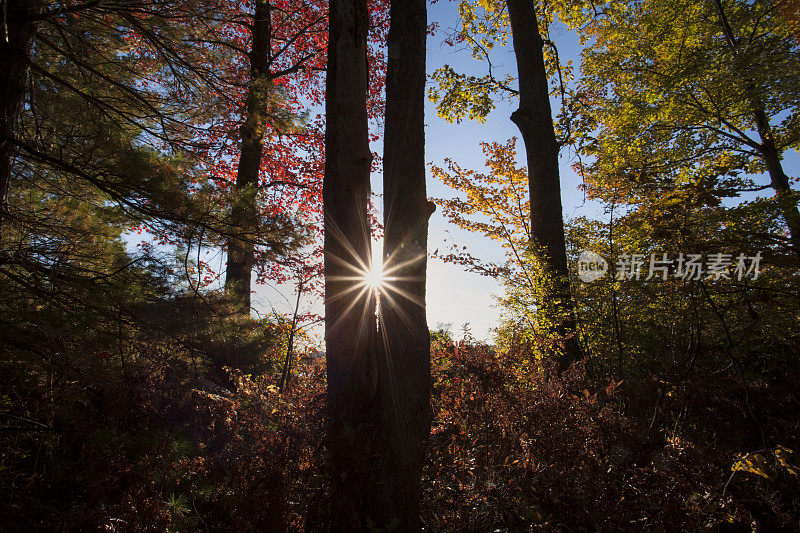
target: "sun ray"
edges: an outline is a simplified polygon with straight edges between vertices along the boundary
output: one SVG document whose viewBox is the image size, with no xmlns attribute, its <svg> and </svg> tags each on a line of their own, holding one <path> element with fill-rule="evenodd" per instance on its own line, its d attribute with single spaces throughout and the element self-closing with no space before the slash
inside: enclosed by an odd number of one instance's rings
<svg viewBox="0 0 800 533">
<path fill-rule="evenodd" d="M 412 293 L 393 284 L 385 284 L 384 287 L 385 290 L 382 294 L 390 298 L 388 291 L 391 291 L 419 306 L 423 306 L 425 304 L 419 296 Z M 394 299 L 392 303 L 396 303 Z"/>
<path fill-rule="evenodd" d="M 388 305 L 395 311 L 395 315 L 403 322 L 405 326 L 409 327 L 413 327 L 413 322 L 410 315 L 400 306 L 398 304 L 397 300 L 390 294 L 387 292 L 383 294 L 383 295 L 386 300 Z"/>
<path fill-rule="evenodd" d="M 335 223 L 330 225 L 326 230 L 331 232 L 332 239 L 336 240 L 350 258 L 350 260 L 328 253 L 327 258 L 351 270 L 355 273 L 365 270 L 368 268 L 355 246 L 344 234 L 344 233 Z"/>
<path fill-rule="evenodd" d="M 387 259 L 383 268 L 384 273 L 387 275 L 391 274 L 401 269 L 412 265 L 422 260 L 426 257 L 423 253 L 417 256 L 402 262 L 403 263 L 392 264 L 391 257 Z"/>
<path fill-rule="evenodd" d="M 388 396 L 393 404 L 393 406 L 396 410 L 399 404 L 397 391 L 398 387 L 396 371 L 392 354 L 392 349 L 385 328 L 380 328 L 382 349 L 379 353 L 379 357 L 382 356 L 387 370 L 389 385 Z M 379 311 L 379 318 L 382 322 L 383 320 L 382 312 Z"/>
<path fill-rule="evenodd" d="M 364 297 L 368 292 L 370 288 L 361 286 L 363 287 L 357 287 L 360 291 L 334 321 L 331 325 L 331 329 L 335 330 L 340 326 L 342 322 L 356 306 L 359 302 L 363 300 L 364 308 L 361 313 L 366 315 L 369 299 Z"/>
<path fill-rule="evenodd" d="M 356 300 L 357 299 L 363 296 L 364 291 L 364 287 L 361 283 L 356 285 L 353 285 L 328 298 L 328 301 L 333 302 L 337 301 L 350 295 L 356 292 L 360 293 L 356 296 Z"/>
<path fill-rule="evenodd" d="M 351 261 L 338 257 L 332 254 L 328 256 L 331 260 L 349 269 L 355 274 L 359 274 L 363 272 L 368 269 L 368 265 L 364 264 L 363 260 L 356 255 L 355 255 L 354 251 L 347 250 L 349 251 L 347 252 L 352 254 L 355 260 L 356 264 Z"/>
<path fill-rule="evenodd" d="M 374 326 L 382 332 L 377 341 L 383 343 L 382 356 L 387 359 L 385 363 L 394 387 L 396 379 L 392 377 L 393 369 L 391 347 L 387 345 L 386 332 L 379 326 L 389 314 L 406 327 L 412 327 L 413 320 L 406 307 L 408 302 L 421 307 L 425 305 L 421 298 L 403 287 L 404 282 L 416 282 L 425 280 L 423 276 L 416 277 L 396 276 L 403 270 L 424 260 L 426 256 L 422 254 L 399 262 L 395 262 L 400 250 L 396 250 L 381 262 L 380 243 L 372 242 L 373 255 L 366 262 L 356 251 L 355 247 L 348 243 L 342 248 L 347 258 L 332 256 L 328 256 L 331 261 L 343 268 L 344 272 L 328 278 L 332 281 L 342 283 L 342 289 L 327 297 L 330 301 L 348 300 L 338 312 L 343 313 L 332 322 L 331 327 L 336 328 L 341 324 L 343 317 L 353 312 L 357 305 L 362 305 L 361 318 L 364 327 L 368 329 L 370 321 L 369 314 L 374 313 Z M 371 301 L 376 306 L 371 309 Z"/>
</svg>

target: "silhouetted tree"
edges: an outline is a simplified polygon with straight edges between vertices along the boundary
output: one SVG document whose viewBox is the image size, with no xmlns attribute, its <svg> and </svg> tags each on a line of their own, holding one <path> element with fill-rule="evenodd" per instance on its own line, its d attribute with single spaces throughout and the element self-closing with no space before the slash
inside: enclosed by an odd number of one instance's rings
<svg viewBox="0 0 800 533">
<path fill-rule="evenodd" d="M 239 194 L 232 209 L 231 222 L 240 232 L 238 236 L 228 239 L 228 258 L 226 270 L 225 289 L 232 296 L 241 313 L 249 315 L 251 300 L 251 282 L 257 225 L 256 197 L 258 190 L 265 129 L 269 111 L 265 104 L 271 80 L 269 74 L 271 38 L 271 6 L 267 0 L 256 0 L 252 24 L 252 44 L 249 52 L 250 74 L 244 123 L 241 128 L 241 148 L 235 187 Z"/>
<path fill-rule="evenodd" d="M 376 332 L 374 297 L 362 279 L 372 257 L 368 209 L 372 155 L 369 146 L 367 104 L 368 78 L 367 51 L 368 13 L 366 0 L 333 0 L 331 4 L 327 75 L 326 111 L 327 119 L 325 172 L 323 188 L 324 218 L 324 238 L 325 310 L 330 468 L 334 507 L 332 515 L 334 530 L 357 531 L 365 528 L 366 503 L 371 491 L 368 475 L 371 443 L 374 432 L 375 364 L 373 341 Z"/>
<path fill-rule="evenodd" d="M 385 226 L 384 275 L 387 279 L 381 304 L 382 349 L 378 367 L 380 410 L 379 452 L 382 458 L 378 523 L 382 528 L 392 524 L 400 531 L 419 531 L 420 477 L 431 420 L 430 409 L 431 378 L 430 369 L 430 335 L 426 320 L 426 281 L 428 221 L 435 208 L 426 196 L 424 110 L 425 104 L 427 13 L 425 0 L 392 0 L 390 7 L 390 30 L 388 38 L 388 59 L 384 153 L 384 222 Z"/>
<path fill-rule="evenodd" d="M 2 35 L 0 35 L 0 77 L 3 81 L 0 91 L 0 236 L 7 208 L 7 195 L 11 177 L 11 166 L 17 129 L 26 93 L 31 51 L 38 22 L 37 18 L 43 9 L 39 2 L 26 0 L 8 0 L 3 3 Z"/>
<path fill-rule="evenodd" d="M 556 321 L 555 328 L 557 333 L 565 337 L 570 335 L 559 358 L 559 365 L 562 369 L 582 357 L 580 347 L 574 334 L 576 327 L 572 300 L 568 283 L 568 267 L 563 220 L 558 156 L 560 147 L 555 134 L 549 97 L 547 75 L 543 52 L 544 41 L 540 32 L 533 0 L 507 0 L 507 4 L 517 62 L 519 82 L 519 109 L 512 114 L 512 121 L 517 125 L 524 141 L 528 165 L 531 213 L 531 239 L 534 251 L 542 262 L 550 284 L 543 297 L 559 302 L 552 317 L 544 317 L 545 320 Z"/>
</svg>

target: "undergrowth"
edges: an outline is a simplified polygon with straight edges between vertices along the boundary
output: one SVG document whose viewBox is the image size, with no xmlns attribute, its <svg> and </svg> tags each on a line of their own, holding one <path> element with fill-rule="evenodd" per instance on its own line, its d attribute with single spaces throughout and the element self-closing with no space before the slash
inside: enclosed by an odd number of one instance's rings
<svg viewBox="0 0 800 533">
<path fill-rule="evenodd" d="M 758 421 L 751 417 L 733 378 L 720 377 L 712 382 L 696 380 L 661 404 L 658 424 L 650 414 L 656 398 L 642 385 L 593 382 L 580 365 L 559 378 L 518 369 L 519 353 L 496 353 L 487 346 L 436 340 L 432 348 L 434 419 L 424 477 L 423 520 L 427 531 L 552 531 L 645 530 L 798 531 L 797 398 L 793 389 L 766 381 L 755 385 L 750 400 L 775 408 L 758 410 Z M 324 438 L 325 371 L 323 359 L 301 356 L 294 380 L 279 394 L 274 371 L 256 379 L 231 368 L 224 388 L 179 359 L 129 361 L 124 369 L 101 355 L 94 372 L 81 380 L 61 380 L 26 371 L 12 359 L 4 359 L 0 415 L 0 522 L 3 530 L 205 531 L 325 531 L 332 503 L 326 480 Z"/>
</svg>

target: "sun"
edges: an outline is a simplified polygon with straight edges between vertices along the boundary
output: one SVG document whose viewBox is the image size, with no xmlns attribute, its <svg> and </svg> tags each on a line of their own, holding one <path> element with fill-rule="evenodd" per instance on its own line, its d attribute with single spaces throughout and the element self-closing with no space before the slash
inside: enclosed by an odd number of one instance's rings
<svg viewBox="0 0 800 533">
<path fill-rule="evenodd" d="M 384 285 L 386 280 L 385 280 L 380 263 L 373 263 L 370 269 L 364 273 L 364 283 L 373 291 L 380 291 Z"/>
</svg>

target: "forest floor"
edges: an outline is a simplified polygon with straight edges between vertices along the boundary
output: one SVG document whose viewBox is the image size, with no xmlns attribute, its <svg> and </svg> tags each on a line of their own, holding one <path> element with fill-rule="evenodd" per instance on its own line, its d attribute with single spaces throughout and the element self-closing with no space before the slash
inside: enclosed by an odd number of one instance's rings
<svg viewBox="0 0 800 533">
<path fill-rule="evenodd" d="M 427 531 L 699 531 L 800 531 L 800 467 L 796 450 L 799 443 L 797 389 L 787 376 L 749 385 L 747 401 L 734 377 L 722 375 L 666 392 L 657 384 L 598 383 L 579 366 L 558 380 L 519 371 L 512 355 L 497 355 L 486 347 L 436 344 L 432 353 L 435 378 L 433 405 L 435 415 L 424 477 L 423 522 Z M 269 376 L 254 380 L 233 370 L 225 387 L 198 376 L 190 364 L 179 361 L 142 363 L 121 372 L 109 362 L 81 384 L 49 384 L 6 361 L 0 401 L 0 530 L 209 531 L 325 531 L 331 502 L 325 473 L 324 426 L 324 360 L 303 358 L 289 387 L 280 394 Z"/>
</svg>

